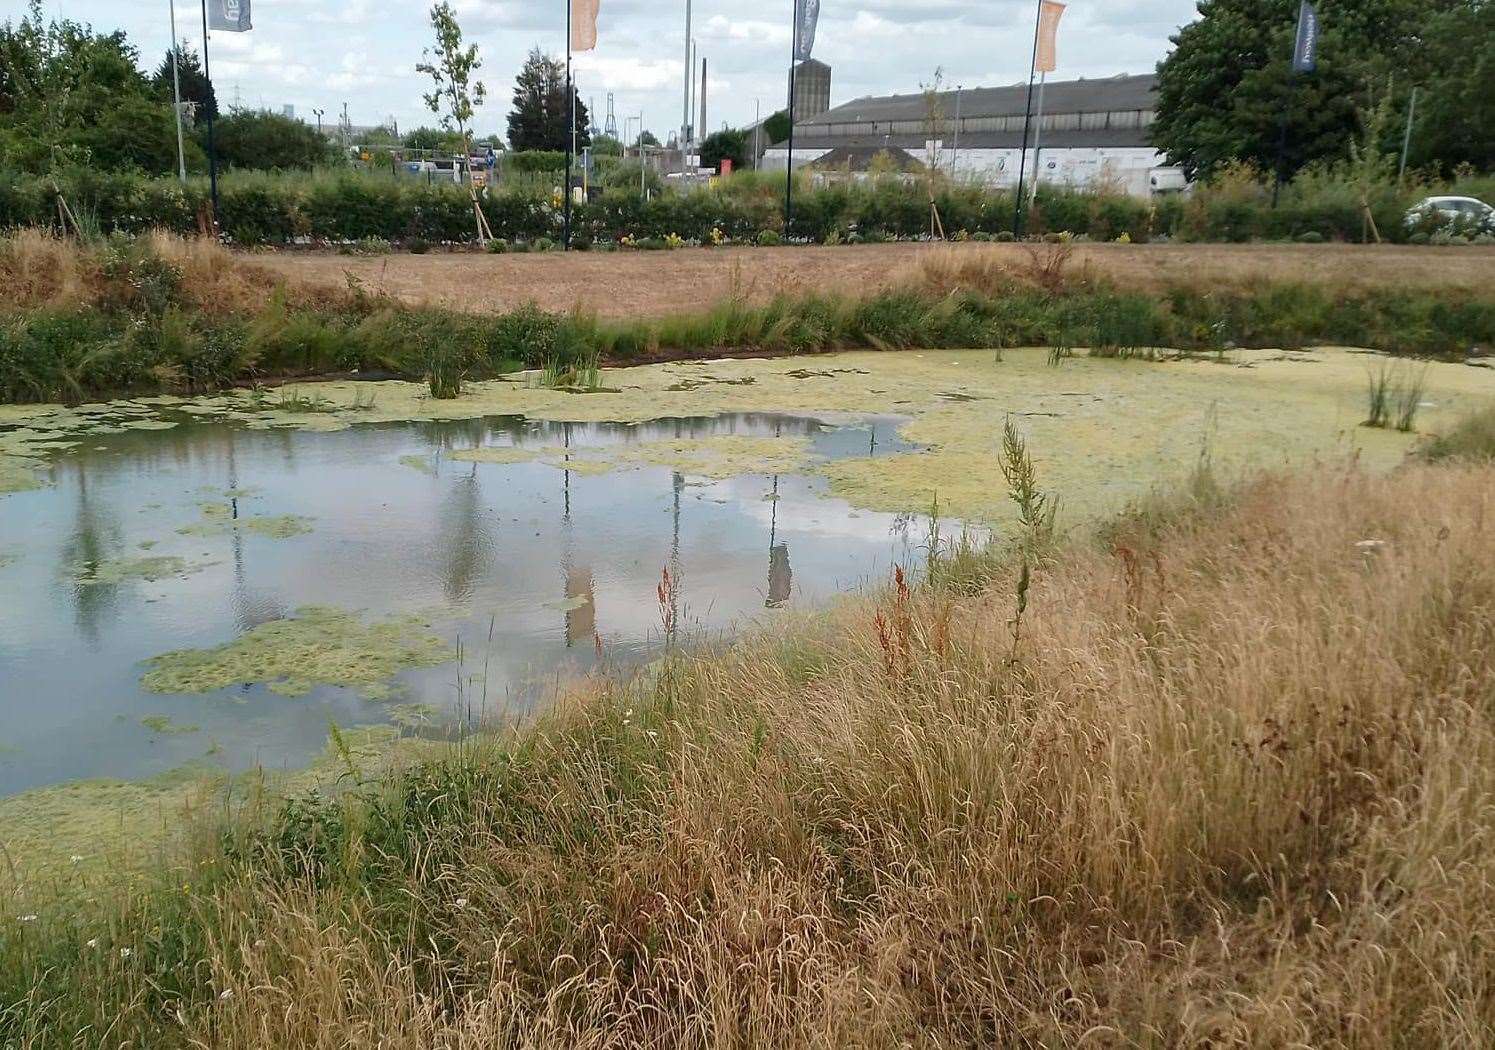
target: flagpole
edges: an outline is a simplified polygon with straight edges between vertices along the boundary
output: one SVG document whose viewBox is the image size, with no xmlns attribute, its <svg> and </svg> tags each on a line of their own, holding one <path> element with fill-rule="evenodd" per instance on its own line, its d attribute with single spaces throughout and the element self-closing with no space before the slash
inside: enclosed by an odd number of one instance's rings
<svg viewBox="0 0 1495 1050">
<path fill-rule="evenodd" d="M 1019 175 L 1014 204 L 1014 219 L 1013 228 L 1015 240 L 1021 240 L 1022 232 L 1022 225 L 1021 221 L 1027 146 L 1032 111 L 1033 87 L 1042 11 L 1043 0 L 1038 0 L 1035 16 L 1035 24 L 1032 54 L 1025 106 L 1025 117 L 1020 155 Z"/>
<path fill-rule="evenodd" d="M 174 0 L 169 0 L 170 21 L 172 44 L 172 70 L 176 134 L 177 138 L 180 182 L 185 183 L 187 178 L 185 166 L 183 129 L 182 125 L 181 102 L 178 67 L 179 48 L 175 25 Z"/>
<path fill-rule="evenodd" d="M 795 117 L 794 110 L 795 64 L 799 25 L 799 0 L 791 0 L 793 24 L 791 35 L 791 47 L 788 86 L 788 114 L 790 122 L 786 168 L 785 223 L 785 240 L 789 240 L 792 220 L 793 154 L 794 130 Z"/>
<path fill-rule="evenodd" d="M 1281 189 L 1284 179 L 1284 170 L 1288 137 L 1288 117 L 1295 94 L 1297 71 L 1295 67 L 1290 69 L 1287 90 L 1279 125 L 1279 131 L 1276 156 L 1272 202 L 1271 206 L 1274 210 L 1278 205 Z"/>
<path fill-rule="evenodd" d="M 1034 178 L 1030 195 L 1032 206 L 1036 206 L 1036 195 L 1038 190 L 1040 175 L 1041 136 L 1043 109 L 1044 88 L 1046 80 L 1046 70 L 1040 73 L 1037 106 L 1037 118 L 1034 129 L 1034 145 L 1035 165 Z"/>
<path fill-rule="evenodd" d="M 216 238 L 219 228 L 218 212 L 219 202 L 214 135 L 214 119 L 212 106 L 207 104 L 207 147 L 209 168 L 213 231 Z M 203 35 L 203 68 L 205 81 L 211 86 L 211 77 L 210 73 L 208 19 L 206 4 L 207 0 L 201 0 Z"/>
<path fill-rule="evenodd" d="M 569 251 L 571 235 L 571 178 L 575 112 L 572 100 L 572 77 L 571 34 L 572 0 L 567 0 L 566 11 L 567 24 L 566 29 L 566 90 L 568 125 L 565 147 L 566 153 L 563 210 L 563 250 Z"/>
</svg>

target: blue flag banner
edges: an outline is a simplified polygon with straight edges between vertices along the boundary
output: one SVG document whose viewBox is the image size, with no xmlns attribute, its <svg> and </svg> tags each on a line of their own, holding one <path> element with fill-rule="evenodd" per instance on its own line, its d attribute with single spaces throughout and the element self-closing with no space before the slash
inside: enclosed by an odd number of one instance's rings
<svg viewBox="0 0 1495 1050">
<path fill-rule="evenodd" d="M 795 0 L 795 28 L 794 54 L 796 62 L 810 59 L 813 48 L 818 21 L 820 0 Z"/>
<path fill-rule="evenodd" d="M 1319 47 L 1320 25 L 1319 17 L 1316 7 L 1308 0 L 1301 0 L 1293 60 L 1293 72 L 1313 72 L 1316 68 Z"/>
<path fill-rule="evenodd" d="M 207 0 L 209 30 L 231 32 L 244 32 L 252 30 L 250 6 L 250 0 Z"/>
</svg>

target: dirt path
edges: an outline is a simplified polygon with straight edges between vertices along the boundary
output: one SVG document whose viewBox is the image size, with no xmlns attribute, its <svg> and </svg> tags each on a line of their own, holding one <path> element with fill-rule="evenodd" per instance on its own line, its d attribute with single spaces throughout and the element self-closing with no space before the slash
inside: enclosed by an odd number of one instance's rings
<svg viewBox="0 0 1495 1050">
<path fill-rule="evenodd" d="M 473 311 L 495 311 L 532 301 L 547 309 L 566 310 L 578 305 L 603 317 L 647 316 L 700 309 L 738 288 L 755 300 L 783 291 L 831 290 L 865 292 L 895 281 L 926 252 L 986 253 L 1020 267 L 1030 259 L 1024 246 L 968 243 L 957 245 L 898 244 L 824 247 L 690 249 L 667 252 L 507 254 L 449 253 L 360 257 L 318 252 L 255 253 L 247 258 L 292 280 L 342 289 L 350 273 L 370 288 L 412 303 L 438 303 Z M 1327 280 L 1363 288 L 1443 287 L 1487 291 L 1495 284 L 1495 248 L 1333 245 L 1082 245 L 1076 245 L 1072 265 L 1088 264 L 1125 286 L 1155 288 L 1178 280 L 1234 283 L 1256 279 Z"/>
</svg>

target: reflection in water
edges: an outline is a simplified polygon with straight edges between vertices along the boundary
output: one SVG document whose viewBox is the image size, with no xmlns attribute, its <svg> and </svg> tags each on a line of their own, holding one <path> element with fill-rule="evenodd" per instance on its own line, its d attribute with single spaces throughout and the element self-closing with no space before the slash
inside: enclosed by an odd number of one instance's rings
<svg viewBox="0 0 1495 1050">
<path fill-rule="evenodd" d="M 120 523 L 109 502 L 95 500 L 90 493 L 86 468 L 81 462 L 75 472 L 76 484 L 75 511 L 72 532 L 62 550 L 60 572 L 70 583 L 76 621 L 83 635 L 93 646 L 97 646 L 106 618 L 115 607 L 119 584 L 103 581 L 79 582 L 79 572 L 95 570 L 103 561 L 119 556 L 122 544 Z"/>
<path fill-rule="evenodd" d="M 835 458 L 905 450 L 891 418 L 834 428 L 805 418 L 747 414 L 627 425 L 499 419 L 360 426 L 341 432 L 260 431 L 184 420 L 177 429 L 100 435 L 55 463 L 56 487 L 8 495 L 0 504 L 0 550 L 20 554 L 0 575 L 0 794 L 83 776 L 138 777 L 201 761 L 232 768 L 301 765 L 320 750 L 329 719 L 345 726 L 386 721 L 388 709 L 331 686 L 290 701 L 255 680 L 206 695 L 152 695 L 140 687 L 143 660 L 173 649 L 210 649 L 308 605 L 334 606 L 372 619 L 412 614 L 447 643 L 473 639 L 464 665 L 405 672 L 393 683 L 408 700 L 454 716 L 459 674 L 483 684 L 471 710 L 525 709 L 546 700 L 566 677 L 594 667 L 605 639 L 609 660 L 647 660 L 660 641 L 661 620 L 714 631 L 790 601 L 816 600 L 883 575 L 890 560 L 907 557 L 908 541 L 891 515 L 856 512 L 828 496 L 819 477 L 744 475 L 717 482 L 650 465 L 603 474 L 572 473 L 537 462 L 473 463 L 449 460 L 446 451 L 487 445 L 567 448 L 719 436 L 802 436 L 818 457 Z M 76 566 L 141 555 L 180 560 L 195 570 L 177 577 L 77 585 Z M 242 528 L 178 531 L 202 523 L 202 502 L 219 502 L 236 521 L 294 513 L 312 521 L 310 533 L 281 538 Z M 163 736 L 147 732 L 140 719 L 162 716 L 201 731 Z M 665 610 L 654 599 L 665 568 L 672 578 Z M 430 470 L 399 465 L 414 457 Z"/>
</svg>

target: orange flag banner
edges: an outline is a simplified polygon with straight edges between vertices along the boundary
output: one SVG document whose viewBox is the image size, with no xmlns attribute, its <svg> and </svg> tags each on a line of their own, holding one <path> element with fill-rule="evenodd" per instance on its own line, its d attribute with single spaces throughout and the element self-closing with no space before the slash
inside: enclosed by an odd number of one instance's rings
<svg viewBox="0 0 1495 1050">
<path fill-rule="evenodd" d="M 1060 19 L 1067 5 L 1056 0 L 1043 0 L 1040 6 L 1038 47 L 1036 57 L 1035 71 L 1045 73 L 1056 71 L 1056 34 Z"/>
<path fill-rule="evenodd" d="M 571 0 L 571 22 L 570 29 L 571 49 L 575 51 L 586 51 L 594 49 L 597 43 L 597 22 L 600 0 Z"/>
</svg>

